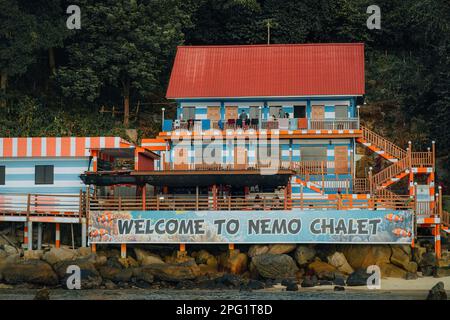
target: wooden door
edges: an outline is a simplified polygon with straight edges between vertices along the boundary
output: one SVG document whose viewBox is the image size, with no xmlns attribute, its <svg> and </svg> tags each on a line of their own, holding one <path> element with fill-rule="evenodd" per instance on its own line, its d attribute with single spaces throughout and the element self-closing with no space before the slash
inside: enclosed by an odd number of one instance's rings
<svg viewBox="0 0 450 320">
<path fill-rule="evenodd" d="M 216 121 L 220 120 L 220 107 L 218 106 L 211 106 L 207 108 L 207 117 L 209 120 Z"/>
<path fill-rule="evenodd" d="M 243 146 L 235 146 L 234 151 L 234 169 L 237 170 L 245 170 L 247 167 L 248 160 L 247 157 L 247 151 L 245 147 Z"/>
<path fill-rule="evenodd" d="M 189 169 L 188 158 L 188 149 L 186 148 L 181 148 L 179 147 L 174 149 L 174 169 L 177 170 L 187 170 Z"/>
<path fill-rule="evenodd" d="M 325 110 L 324 106 L 322 105 L 314 105 L 312 106 L 311 115 L 311 129 L 326 129 L 324 126 Z"/>
<path fill-rule="evenodd" d="M 325 109 L 323 105 L 314 105 L 312 106 L 311 119 L 318 120 L 323 120 L 325 117 Z"/>
<path fill-rule="evenodd" d="M 225 109 L 225 120 L 232 119 L 237 119 L 238 117 L 238 107 L 236 106 L 226 106 Z"/>
<path fill-rule="evenodd" d="M 348 147 L 346 146 L 335 146 L 334 150 L 335 166 L 335 173 L 338 174 L 345 174 L 349 173 L 348 162 Z"/>
</svg>

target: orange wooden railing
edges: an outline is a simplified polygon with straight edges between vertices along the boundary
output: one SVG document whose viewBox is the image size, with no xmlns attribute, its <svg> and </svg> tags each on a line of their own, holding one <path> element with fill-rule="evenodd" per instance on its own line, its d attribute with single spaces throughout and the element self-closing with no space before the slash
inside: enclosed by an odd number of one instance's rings
<svg viewBox="0 0 450 320">
<path fill-rule="evenodd" d="M 366 141 L 376 146 L 382 150 L 398 159 L 403 159 L 406 155 L 406 151 L 383 137 L 379 135 L 367 128 L 363 126 L 361 126 L 363 137 Z"/>
<path fill-rule="evenodd" d="M 406 157 L 391 165 L 379 172 L 373 175 L 371 180 L 372 186 L 372 190 L 374 190 L 385 182 L 386 182 L 390 179 L 403 172 L 410 167 L 410 161 L 409 157 Z"/>
<path fill-rule="evenodd" d="M 414 167 L 430 167 L 434 165 L 434 162 L 433 153 L 430 151 L 426 152 L 412 152 L 411 155 L 411 166 Z"/>
<path fill-rule="evenodd" d="M 36 216 L 47 215 L 56 216 L 84 216 L 86 211 L 86 199 L 81 190 L 79 195 L 65 195 L 43 194 L 0 194 L 0 215 L 19 215 Z"/>
</svg>

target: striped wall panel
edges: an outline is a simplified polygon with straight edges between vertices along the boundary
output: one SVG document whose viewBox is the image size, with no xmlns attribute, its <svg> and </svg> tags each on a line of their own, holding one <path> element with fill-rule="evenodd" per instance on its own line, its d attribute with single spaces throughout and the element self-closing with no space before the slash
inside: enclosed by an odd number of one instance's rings
<svg viewBox="0 0 450 320">
<path fill-rule="evenodd" d="M 131 147 L 132 145 L 119 137 L 32 137 L 22 137 L 20 138 L 0 138 L 0 158 L 37 157 L 80 157 L 89 156 L 89 148 L 110 148 Z"/>
<path fill-rule="evenodd" d="M 0 159 L 0 166 L 5 166 L 5 185 L 0 185 L 0 193 L 20 193 L 22 194 L 35 193 L 70 194 L 78 194 L 81 189 L 86 189 L 79 176 L 85 171 L 89 169 L 89 157 L 69 158 L 59 157 L 61 158 L 28 158 Z M 35 184 L 35 165 L 54 165 L 54 184 Z"/>
</svg>

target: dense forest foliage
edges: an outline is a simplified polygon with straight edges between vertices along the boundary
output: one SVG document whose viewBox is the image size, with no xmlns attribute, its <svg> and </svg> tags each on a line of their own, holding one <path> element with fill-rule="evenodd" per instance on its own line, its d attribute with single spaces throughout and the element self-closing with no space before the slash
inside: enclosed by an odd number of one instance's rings
<svg viewBox="0 0 450 320">
<path fill-rule="evenodd" d="M 431 145 L 431 140 L 436 140 L 441 167 L 447 167 L 450 153 L 450 24 L 450 2 L 445 0 L 363 0 L 100 0 L 0 0 L 0 136 L 79 135 L 126 135 L 126 128 L 137 129 L 138 136 L 153 136 L 160 127 L 161 107 L 166 107 L 173 115 L 173 103 L 164 98 L 171 67 L 177 45 L 222 44 L 250 44 L 267 43 L 267 26 L 270 25 L 270 43 L 349 42 L 364 42 L 366 46 L 366 103 L 362 109 L 363 120 L 376 131 L 390 138 L 403 147 L 412 139 L 415 150 L 423 149 Z M 81 30 L 69 30 L 66 26 L 67 8 L 71 3 L 81 7 Z M 381 30 L 369 30 L 366 25 L 368 17 L 367 6 L 377 4 L 381 9 Z"/>
</svg>

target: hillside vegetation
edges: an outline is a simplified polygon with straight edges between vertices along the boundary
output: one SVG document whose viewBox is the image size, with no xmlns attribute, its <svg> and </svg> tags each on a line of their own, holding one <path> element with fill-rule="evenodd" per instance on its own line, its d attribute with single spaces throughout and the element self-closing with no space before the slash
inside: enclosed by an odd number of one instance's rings
<svg viewBox="0 0 450 320">
<path fill-rule="evenodd" d="M 116 1 L 112 0 L 80 1 L 48 0 L 2 0 L 0 6 L 0 136 L 109 135 L 126 135 L 126 128 L 137 129 L 138 137 L 155 135 L 160 127 L 161 106 L 165 106 L 169 116 L 173 115 L 173 104 L 164 98 L 170 71 L 177 45 L 224 44 L 255 44 L 267 42 L 267 25 L 270 24 L 271 43 L 362 42 L 366 43 L 366 96 L 362 114 L 368 126 L 404 147 L 409 139 L 416 150 L 431 146 L 431 140 L 436 140 L 440 160 L 441 180 L 445 179 L 450 147 L 450 5 L 447 0 L 380 0 L 376 3 L 381 9 L 381 30 L 369 30 L 366 25 L 368 7 L 374 1 L 356 0 L 142 0 Z M 81 7 L 81 30 L 70 30 L 65 26 L 68 15 L 65 10 L 71 3 Z"/>
</svg>

